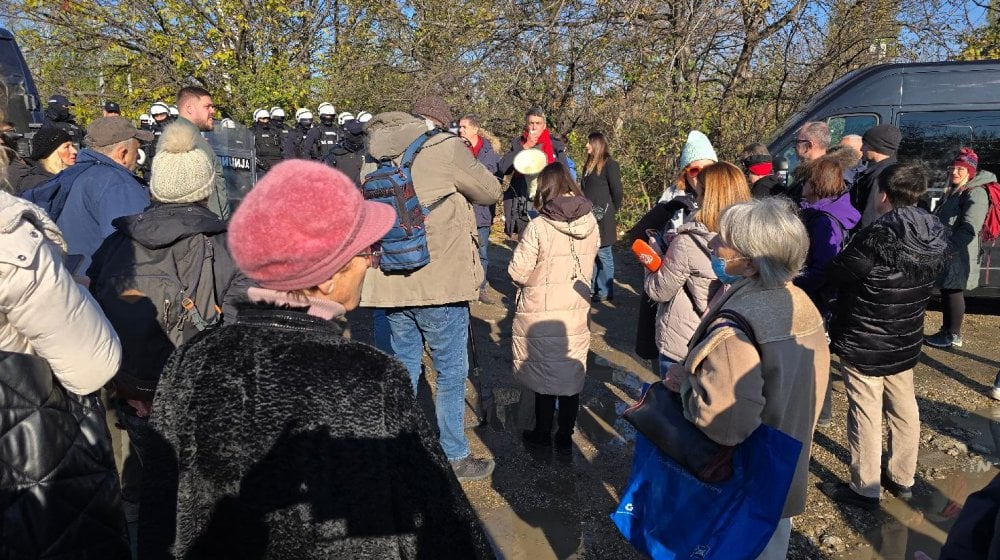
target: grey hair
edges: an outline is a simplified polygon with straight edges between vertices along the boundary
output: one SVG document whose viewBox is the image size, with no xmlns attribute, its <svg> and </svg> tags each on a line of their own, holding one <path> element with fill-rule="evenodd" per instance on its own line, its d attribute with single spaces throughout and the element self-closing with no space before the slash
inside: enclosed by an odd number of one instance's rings
<svg viewBox="0 0 1000 560">
<path fill-rule="evenodd" d="M 791 201 L 783 197 L 769 197 L 729 206 L 722 214 L 720 220 L 719 234 L 723 242 L 741 255 L 750 259 L 758 271 L 755 278 L 764 288 L 774 288 L 782 286 L 798 274 L 805 262 L 809 245 L 808 233 Z"/>
<path fill-rule="evenodd" d="M 525 117 L 526 119 L 532 116 L 540 117 L 544 120 L 548 120 L 544 111 L 541 107 L 536 106 L 529 109 L 526 113 Z"/>
<path fill-rule="evenodd" d="M 819 121 L 812 121 L 804 124 L 800 129 L 800 133 L 818 147 L 825 149 L 829 147 L 831 143 L 831 132 L 827 123 Z"/>
</svg>

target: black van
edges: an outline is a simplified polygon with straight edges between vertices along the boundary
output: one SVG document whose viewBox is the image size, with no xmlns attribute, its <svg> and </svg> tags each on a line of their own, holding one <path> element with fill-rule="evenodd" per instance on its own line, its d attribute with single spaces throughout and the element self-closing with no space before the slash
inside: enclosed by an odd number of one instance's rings
<svg viewBox="0 0 1000 560">
<path fill-rule="evenodd" d="M 1000 176 L 1000 61 L 975 61 L 879 65 L 854 71 L 838 79 L 817 94 L 780 129 L 769 146 L 771 153 L 788 160 L 790 172 L 798 164 L 794 143 L 797 130 L 808 121 L 824 121 L 829 124 L 834 145 L 849 133 L 861 135 L 871 127 L 883 123 L 894 124 L 902 131 L 902 139 L 896 158 L 902 162 L 922 163 L 930 169 L 932 178 L 931 203 L 933 207 L 947 183 L 947 168 L 960 147 L 971 146 L 979 155 L 979 167 Z M 1000 297 L 1000 246 L 996 242 L 985 248 L 980 277 L 980 288 L 969 294 L 975 296 Z"/>
<path fill-rule="evenodd" d="M 0 109 L 3 113 L 5 120 L 12 122 L 19 133 L 28 133 L 31 129 L 40 127 L 43 122 L 43 117 L 41 100 L 24 58 L 10 31 L 0 28 Z"/>
</svg>

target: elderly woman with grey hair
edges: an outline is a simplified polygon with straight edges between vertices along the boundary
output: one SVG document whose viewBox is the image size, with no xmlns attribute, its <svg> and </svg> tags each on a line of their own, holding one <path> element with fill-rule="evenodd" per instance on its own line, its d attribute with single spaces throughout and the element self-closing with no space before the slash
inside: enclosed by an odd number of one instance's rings
<svg viewBox="0 0 1000 560">
<path fill-rule="evenodd" d="M 730 206 L 721 216 L 719 234 L 713 244 L 712 266 L 719 280 L 731 286 L 716 298 L 696 331 L 684 362 L 672 366 L 664 383 L 681 392 L 686 416 L 710 438 L 723 446 L 740 444 L 762 423 L 785 433 L 802 442 L 802 450 L 777 530 L 759 558 L 786 558 L 792 517 L 804 511 L 810 446 L 828 380 L 829 354 L 822 318 L 808 296 L 791 282 L 804 264 L 809 243 L 807 233 L 792 204 L 781 198 L 767 198 Z M 744 318 L 744 326 L 718 315 L 723 308 Z"/>
</svg>

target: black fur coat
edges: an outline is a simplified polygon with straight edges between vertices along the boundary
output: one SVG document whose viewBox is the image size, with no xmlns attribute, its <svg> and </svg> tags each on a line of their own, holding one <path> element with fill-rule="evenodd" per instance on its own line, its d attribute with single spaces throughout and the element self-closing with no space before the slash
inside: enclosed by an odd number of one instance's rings
<svg viewBox="0 0 1000 560">
<path fill-rule="evenodd" d="M 493 558 L 492 551 L 472 509 L 414 397 L 406 370 L 399 362 L 372 347 L 340 337 L 336 324 L 293 310 L 253 306 L 241 308 L 236 324 L 203 333 L 176 351 L 162 377 L 154 403 L 150 451 L 145 456 L 139 541 L 141 558 L 286 559 L 458 559 Z"/>
</svg>

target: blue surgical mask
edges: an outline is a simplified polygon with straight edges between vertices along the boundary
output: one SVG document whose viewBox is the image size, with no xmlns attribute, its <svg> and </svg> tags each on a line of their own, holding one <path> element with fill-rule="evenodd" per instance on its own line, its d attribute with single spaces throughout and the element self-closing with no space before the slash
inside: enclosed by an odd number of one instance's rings
<svg viewBox="0 0 1000 560">
<path fill-rule="evenodd" d="M 725 260 L 715 255 L 711 255 L 711 263 L 713 271 L 720 282 L 727 284 L 732 284 L 745 277 L 741 275 L 734 275 L 728 274 L 725 270 L 727 264 Z"/>
</svg>

